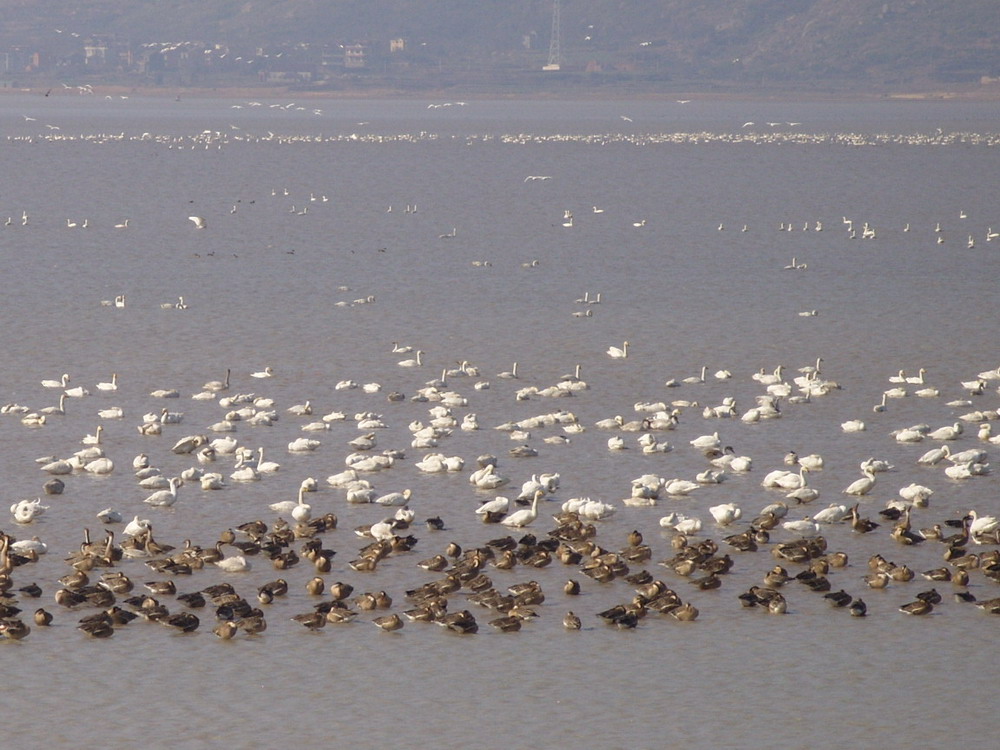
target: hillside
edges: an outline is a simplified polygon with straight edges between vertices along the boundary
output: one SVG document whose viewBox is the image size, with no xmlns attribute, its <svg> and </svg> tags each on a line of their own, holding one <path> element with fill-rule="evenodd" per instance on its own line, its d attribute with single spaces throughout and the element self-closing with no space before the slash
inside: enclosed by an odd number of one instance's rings
<svg viewBox="0 0 1000 750">
<path fill-rule="evenodd" d="M 1000 26 L 996 0 L 659 0 L 561 0 L 560 9 L 561 74 L 601 81 L 622 79 L 736 86 L 783 85 L 848 87 L 978 83 L 982 76 L 1000 76 Z M 324 76 L 339 72 L 342 44 L 364 44 L 368 54 L 361 75 L 488 82 L 539 70 L 548 61 L 553 13 L 551 0 L 143 0 L 0 0 L 0 50 L 13 50 L 6 75 L 57 70 L 103 74 L 134 73 L 133 68 L 116 63 L 97 70 L 82 48 L 89 40 L 128 49 L 131 62 L 151 43 L 172 44 L 195 42 L 217 50 L 222 60 L 238 59 L 259 78 L 280 61 L 323 65 Z M 239 76 L 241 68 L 216 65 L 215 71 Z M 20 61 L 35 53 L 40 63 L 30 69 Z M 404 48 L 389 54 L 391 39 L 402 39 Z"/>
</svg>

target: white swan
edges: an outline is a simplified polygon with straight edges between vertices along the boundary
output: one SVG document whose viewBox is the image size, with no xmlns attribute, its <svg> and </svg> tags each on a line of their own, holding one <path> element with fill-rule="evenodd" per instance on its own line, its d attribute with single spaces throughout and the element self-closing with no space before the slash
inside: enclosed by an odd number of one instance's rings
<svg viewBox="0 0 1000 750">
<path fill-rule="evenodd" d="M 810 471 L 814 471 L 822 469 L 824 465 L 824 460 L 822 456 L 818 454 L 810 454 L 806 456 L 798 457 L 798 464 L 806 468 Z"/>
<path fill-rule="evenodd" d="M 128 522 L 122 531 L 123 534 L 129 536 L 138 536 L 144 534 L 151 529 L 151 522 L 147 519 L 141 519 L 137 514 L 132 521 Z"/>
<path fill-rule="evenodd" d="M 251 377 L 260 379 L 273 377 L 274 373 L 272 366 L 266 366 L 264 370 L 251 373 Z"/>
<path fill-rule="evenodd" d="M 927 502 L 934 493 L 933 490 L 925 486 L 912 483 L 899 489 L 899 496 L 917 506 L 923 507 L 927 505 Z"/>
<path fill-rule="evenodd" d="M 815 536 L 819 534 L 819 525 L 813 521 L 807 516 L 806 518 L 799 520 L 783 522 L 782 527 L 787 530 L 802 536 Z"/>
<path fill-rule="evenodd" d="M 101 475 L 106 475 L 112 473 L 114 469 L 114 463 L 110 458 L 104 457 L 99 457 L 83 465 L 84 470 L 90 474 Z"/>
<path fill-rule="evenodd" d="M 264 456 L 264 451 L 263 447 L 258 447 L 258 459 L 256 467 L 257 472 L 262 473 L 276 473 L 280 468 L 280 464 L 273 461 L 265 461 Z"/>
<path fill-rule="evenodd" d="M 866 468 L 864 472 L 865 476 L 854 481 L 843 490 L 843 493 L 856 496 L 860 496 L 868 494 L 874 487 L 876 483 L 875 473 L 870 469 Z"/>
<path fill-rule="evenodd" d="M 879 413 L 886 411 L 886 403 L 888 396 L 887 392 L 883 392 L 881 402 L 873 406 L 873 412 Z"/>
<path fill-rule="evenodd" d="M 607 440 L 607 446 L 610 451 L 618 451 L 627 449 L 624 439 L 620 436 L 613 436 Z"/>
<path fill-rule="evenodd" d="M 422 366 L 422 358 L 423 350 L 417 350 L 415 354 L 415 358 L 406 359 L 398 362 L 398 366 L 410 368 Z"/>
<path fill-rule="evenodd" d="M 9 507 L 16 523 L 21 524 L 28 524 L 49 509 L 49 506 L 43 506 L 40 497 L 33 500 L 24 499 L 14 503 Z"/>
<path fill-rule="evenodd" d="M 709 511 L 718 525 L 727 526 L 742 518 L 742 510 L 734 503 L 725 503 L 718 505 L 709 507 Z"/>
<path fill-rule="evenodd" d="M 625 340 L 621 348 L 613 346 L 609 347 L 606 352 L 609 357 L 618 359 L 621 358 L 626 358 L 628 354 L 629 341 Z"/>
<path fill-rule="evenodd" d="M 307 523 L 312 517 L 312 506 L 304 502 L 299 502 L 291 511 L 292 518 L 298 523 Z"/>
<path fill-rule="evenodd" d="M 408 502 L 412 494 L 411 490 L 407 488 L 400 492 L 392 492 L 376 497 L 373 502 L 380 505 L 387 506 L 405 506 Z"/>
<path fill-rule="evenodd" d="M 776 478 L 773 485 L 782 489 L 793 491 L 807 486 L 806 474 L 810 471 L 805 467 L 800 465 L 799 473 L 787 472 Z"/>
<path fill-rule="evenodd" d="M 96 515 L 98 519 L 107 524 L 117 523 L 121 522 L 123 518 L 120 512 L 110 507 L 99 511 Z"/>
<path fill-rule="evenodd" d="M 219 455 L 230 455 L 234 453 L 238 447 L 238 440 L 230 435 L 226 435 L 212 440 L 208 445 Z"/>
<path fill-rule="evenodd" d="M 206 491 L 223 489 L 226 485 L 224 478 L 220 473 L 212 472 L 214 473 L 206 473 L 201 476 L 199 480 L 201 489 Z"/>
<path fill-rule="evenodd" d="M 73 469 L 73 465 L 68 461 L 59 459 L 48 462 L 41 466 L 41 470 L 51 475 L 64 475 L 72 473 Z"/>
<path fill-rule="evenodd" d="M 975 542 L 976 537 L 995 532 L 1000 526 L 1000 522 L 996 516 L 979 516 L 976 510 L 970 510 L 968 514 L 972 520 L 969 529 L 970 534 Z"/>
<path fill-rule="evenodd" d="M 112 373 L 112 378 L 110 382 L 98 382 L 96 385 L 97 389 L 104 391 L 113 391 L 118 389 L 118 385 L 117 382 L 118 376 L 116 372 Z"/>
<path fill-rule="evenodd" d="M 703 435 L 689 441 L 692 446 L 704 452 L 709 452 L 717 450 L 721 447 L 721 443 L 718 432 L 715 432 L 711 435 Z"/>
<path fill-rule="evenodd" d="M 207 391 L 216 392 L 226 390 L 228 390 L 230 386 L 230 376 L 231 372 L 228 367 L 226 371 L 225 379 L 221 381 L 217 380 L 208 382 L 203 385 L 203 389 Z"/>
<path fill-rule="evenodd" d="M 895 432 L 894 436 L 896 441 L 902 443 L 910 443 L 921 442 L 924 438 L 924 434 L 922 431 L 911 428 L 905 428 Z"/>
<path fill-rule="evenodd" d="M 498 473 L 495 465 L 490 464 L 472 473 L 469 480 L 476 488 L 489 490 L 496 489 L 505 485 L 511 482 L 509 478 Z"/>
<path fill-rule="evenodd" d="M 309 485 L 305 479 L 300 485 L 296 500 L 288 500 L 275 502 L 269 505 L 270 509 L 280 514 L 291 513 L 297 507 L 305 504 L 304 497 L 305 492 L 309 491 Z"/>
<path fill-rule="evenodd" d="M 663 490 L 666 494 L 673 495 L 687 495 L 701 487 L 698 483 L 686 480 L 674 478 L 664 482 Z"/>
<path fill-rule="evenodd" d="M 852 433 L 864 431 L 866 430 L 866 424 L 861 420 L 856 419 L 852 420 L 849 420 L 841 424 L 841 429 L 845 432 Z"/>
<path fill-rule="evenodd" d="M 702 366 L 700 376 L 690 376 L 682 379 L 681 383 L 690 384 L 696 384 L 705 383 L 705 379 L 707 370 L 707 366 Z"/>
<path fill-rule="evenodd" d="M 522 528 L 528 526 L 536 520 L 538 515 L 537 505 L 540 498 L 545 493 L 540 490 L 535 493 L 531 507 L 519 510 L 505 517 L 501 522 L 505 526 L 516 528 Z"/>
<path fill-rule="evenodd" d="M 240 459 L 230 477 L 233 481 L 246 482 L 259 481 L 260 475 L 256 467 L 247 463 L 246 455 L 241 455 Z"/>
<path fill-rule="evenodd" d="M 207 223 L 204 217 L 198 216 L 189 216 L 188 219 L 194 223 L 195 228 L 202 229 L 207 228 Z"/>
<path fill-rule="evenodd" d="M 673 526 L 673 529 L 678 532 L 685 535 L 693 535 L 698 533 L 702 527 L 702 521 L 698 518 L 688 518 L 680 517 L 681 520 Z M 661 519 L 661 526 L 663 523 L 663 519 Z"/>
<path fill-rule="evenodd" d="M 959 422 L 955 422 L 953 425 L 941 427 L 928 433 L 927 437 L 936 440 L 956 440 L 964 431 L 963 425 Z"/>
<path fill-rule="evenodd" d="M 617 509 L 614 505 L 597 500 L 592 500 L 588 499 L 577 509 L 577 514 L 582 518 L 590 520 L 602 520 L 614 515 Z"/>
<path fill-rule="evenodd" d="M 288 450 L 291 452 L 309 452 L 314 451 L 321 445 L 320 441 L 304 437 L 300 437 L 288 444 Z"/>
<path fill-rule="evenodd" d="M 846 505 L 833 503 L 826 508 L 815 513 L 812 518 L 815 522 L 823 524 L 833 524 L 841 522 L 848 516 L 850 511 Z"/>
<path fill-rule="evenodd" d="M 477 515 L 481 515 L 507 513 L 510 506 L 510 502 L 509 498 L 499 496 L 491 500 L 487 501 L 483 503 L 474 511 Z"/>
<path fill-rule="evenodd" d="M 65 415 L 65 400 L 67 397 L 65 393 L 61 393 L 58 406 L 54 406 L 44 407 L 39 410 L 40 413 L 44 415 Z"/>
<path fill-rule="evenodd" d="M 83 445 L 101 445 L 101 435 L 103 431 L 103 425 L 98 424 L 94 434 L 89 434 L 80 440 Z"/>
<path fill-rule="evenodd" d="M 221 559 L 216 561 L 215 564 L 217 567 L 225 572 L 245 572 L 251 570 L 251 564 L 243 555 L 236 555 L 231 557 Z"/>
<path fill-rule="evenodd" d="M 158 507 L 170 507 L 177 501 L 177 489 L 180 480 L 175 477 L 169 480 L 169 488 L 155 492 L 145 498 L 143 502 L 150 505 Z"/>
</svg>

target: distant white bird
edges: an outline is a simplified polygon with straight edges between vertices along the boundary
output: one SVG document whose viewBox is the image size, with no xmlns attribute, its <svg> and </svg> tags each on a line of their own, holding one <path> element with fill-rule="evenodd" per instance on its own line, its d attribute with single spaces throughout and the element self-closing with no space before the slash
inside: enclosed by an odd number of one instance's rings
<svg viewBox="0 0 1000 750">
<path fill-rule="evenodd" d="M 198 216 L 188 216 L 189 220 L 193 222 L 196 228 L 201 229 L 206 229 L 207 223 L 204 217 Z"/>
<path fill-rule="evenodd" d="M 126 524 L 122 532 L 124 535 L 131 536 L 135 536 L 143 534 L 151 528 L 151 522 L 147 519 L 140 519 L 138 515 L 136 515 L 133 520 Z"/>
<path fill-rule="evenodd" d="M 61 388 L 65 389 L 70 380 L 70 376 L 67 374 L 63 374 L 59 380 L 55 380 L 49 379 L 41 381 L 42 386 L 48 388 Z"/>
<path fill-rule="evenodd" d="M 21 524 L 28 524 L 49 509 L 49 506 L 43 506 L 40 497 L 33 500 L 24 499 L 14 503 L 9 507 L 16 523 Z"/>
<path fill-rule="evenodd" d="M 819 525 L 813 521 L 808 516 L 806 518 L 799 520 L 783 522 L 782 527 L 787 530 L 802 536 L 816 536 L 819 532 Z"/>
<path fill-rule="evenodd" d="M 177 501 L 177 490 L 179 479 L 175 477 L 169 480 L 169 488 L 155 492 L 144 499 L 144 503 L 159 507 L 170 507 Z"/>
<path fill-rule="evenodd" d="M 250 570 L 251 566 L 250 562 L 246 560 L 244 556 L 240 555 L 221 559 L 216 561 L 215 565 L 225 572 L 245 572 Z"/>
<path fill-rule="evenodd" d="M 612 358 L 626 358 L 628 354 L 629 341 L 625 340 L 621 348 L 612 346 L 607 349 L 607 355 Z"/>
<path fill-rule="evenodd" d="M 925 486 L 912 483 L 904 487 L 900 488 L 899 493 L 900 497 L 919 506 L 926 506 L 929 499 L 934 493 L 933 490 Z"/>
<path fill-rule="evenodd" d="M 291 452 L 308 452 L 316 450 L 320 445 L 320 441 L 303 437 L 300 437 L 288 444 L 288 450 Z"/>
<path fill-rule="evenodd" d="M 853 482 L 842 491 L 846 494 L 858 496 L 868 494 L 874 487 L 876 483 L 875 473 L 869 469 L 865 469 L 865 476 Z"/>
<path fill-rule="evenodd" d="M 975 510 L 970 510 L 968 514 L 972 519 L 969 529 L 970 533 L 974 539 L 979 536 L 992 533 L 1000 527 L 1000 521 L 994 516 L 979 516 Z"/>
<path fill-rule="evenodd" d="M 663 490 L 666 494 L 673 495 L 687 495 L 701 487 L 698 483 L 683 479 L 673 478 L 664 483 Z"/>
<path fill-rule="evenodd" d="M 734 503 L 727 503 L 709 507 L 709 511 L 717 523 L 723 526 L 727 526 L 740 519 L 742 515 L 742 510 Z"/>
<path fill-rule="evenodd" d="M 508 527 L 521 528 L 527 526 L 534 522 L 537 518 L 538 514 L 538 501 L 545 493 L 540 490 L 535 493 L 531 507 L 519 510 L 509 515 L 500 522 Z"/>
<path fill-rule="evenodd" d="M 110 391 L 117 390 L 118 387 L 117 380 L 118 377 L 116 372 L 112 373 L 112 377 L 110 382 L 99 382 L 95 385 L 99 390 L 106 391 Z"/>
<path fill-rule="evenodd" d="M 702 435 L 688 442 L 695 448 L 704 452 L 717 450 L 721 447 L 721 443 L 718 432 L 708 435 Z"/>
<path fill-rule="evenodd" d="M 849 509 L 846 505 L 833 503 L 826 508 L 815 513 L 812 518 L 818 523 L 829 524 L 838 523 L 846 518 L 849 513 Z"/>
<path fill-rule="evenodd" d="M 499 496 L 491 500 L 485 502 L 475 509 L 475 513 L 479 515 L 502 513 L 507 513 L 510 506 L 510 502 L 509 498 Z"/>
<path fill-rule="evenodd" d="M 702 521 L 698 518 L 681 518 L 681 520 L 673 526 L 674 530 L 685 535 L 691 535 L 696 534 L 702 529 Z M 663 519 L 661 519 L 661 527 L 663 524 Z"/>
<path fill-rule="evenodd" d="M 393 492 L 379 496 L 374 499 L 374 503 L 386 506 L 402 506 L 406 505 L 412 495 L 412 491 L 408 488 L 400 492 Z"/>
<path fill-rule="evenodd" d="M 123 518 L 120 512 L 109 507 L 102 510 L 97 513 L 97 518 L 103 522 L 108 524 L 121 522 Z"/>
</svg>

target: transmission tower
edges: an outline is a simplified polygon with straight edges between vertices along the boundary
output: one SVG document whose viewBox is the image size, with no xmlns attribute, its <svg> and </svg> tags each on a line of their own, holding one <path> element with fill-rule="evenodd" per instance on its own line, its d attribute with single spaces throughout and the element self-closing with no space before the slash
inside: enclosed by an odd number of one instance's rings
<svg viewBox="0 0 1000 750">
<path fill-rule="evenodd" d="M 560 36 L 560 0 L 554 0 L 553 9 L 553 17 L 548 62 L 543 68 L 544 71 L 560 71 L 561 63 Z"/>
</svg>

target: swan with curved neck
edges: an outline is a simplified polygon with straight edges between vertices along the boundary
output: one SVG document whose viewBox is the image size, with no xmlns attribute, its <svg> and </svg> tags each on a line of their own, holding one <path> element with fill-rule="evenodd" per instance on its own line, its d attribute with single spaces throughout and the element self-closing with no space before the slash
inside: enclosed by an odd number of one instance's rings
<svg viewBox="0 0 1000 750">
<path fill-rule="evenodd" d="M 159 507 L 170 507 L 177 501 L 177 488 L 180 481 L 176 476 L 169 479 L 169 488 L 155 492 L 143 500 L 147 504 Z"/>
<path fill-rule="evenodd" d="M 607 349 L 607 355 L 613 358 L 627 358 L 628 354 L 629 341 L 625 340 L 621 348 L 612 346 Z"/>
<path fill-rule="evenodd" d="M 230 378 L 231 370 L 227 367 L 225 378 L 223 381 L 209 381 L 202 387 L 208 391 L 218 391 L 227 390 L 230 386 Z"/>
<path fill-rule="evenodd" d="M 534 495 L 531 507 L 520 510 L 508 516 L 501 521 L 502 524 L 511 527 L 519 528 L 527 526 L 534 522 L 538 515 L 538 500 L 546 493 L 542 490 L 537 490 Z"/>
</svg>

